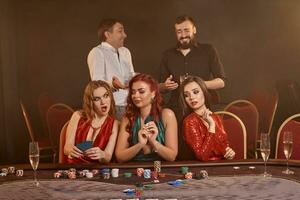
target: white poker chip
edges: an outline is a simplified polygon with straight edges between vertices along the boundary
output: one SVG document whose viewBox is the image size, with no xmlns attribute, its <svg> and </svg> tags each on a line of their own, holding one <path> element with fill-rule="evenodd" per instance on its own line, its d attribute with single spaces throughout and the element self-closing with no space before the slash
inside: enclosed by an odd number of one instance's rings
<svg viewBox="0 0 300 200">
<path fill-rule="evenodd" d="M 255 166 L 249 166 L 249 169 L 254 170 L 255 168 Z"/>
<path fill-rule="evenodd" d="M 233 169 L 236 170 L 240 169 L 240 167 L 238 166 L 234 166 Z"/>
</svg>

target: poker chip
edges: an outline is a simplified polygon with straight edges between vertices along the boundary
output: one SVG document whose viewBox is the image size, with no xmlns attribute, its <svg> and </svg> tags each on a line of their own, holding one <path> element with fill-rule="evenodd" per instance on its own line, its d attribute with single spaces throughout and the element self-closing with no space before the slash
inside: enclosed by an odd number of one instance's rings
<svg viewBox="0 0 300 200">
<path fill-rule="evenodd" d="M 1 171 L 0 176 L 5 177 L 3 176 L 7 176 L 7 173 L 3 172 L 2 173 Z"/>
<path fill-rule="evenodd" d="M 199 180 L 202 179 L 204 179 L 208 178 L 208 172 L 205 170 L 200 170 L 200 171 L 195 173 L 195 178 Z"/>
<path fill-rule="evenodd" d="M 240 169 L 240 167 L 238 166 L 234 166 L 233 169 L 236 170 Z"/>
<path fill-rule="evenodd" d="M 119 169 L 117 168 L 115 168 L 111 170 L 112 177 L 115 178 L 119 176 Z"/>
<path fill-rule="evenodd" d="M 161 182 L 157 179 L 153 180 L 154 183 L 158 183 Z"/>
<path fill-rule="evenodd" d="M 127 178 L 132 177 L 132 173 L 128 172 L 125 172 L 124 174 L 124 178 L 125 177 Z"/>
<path fill-rule="evenodd" d="M 255 168 L 255 166 L 249 166 L 250 171 L 251 170 L 254 170 Z"/>
<path fill-rule="evenodd" d="M 71 168 L 70 167 L 69 172 L 75 172 L 76 174 L 76 169 L 75 168 Z"/>
<path fill-rule="evenodd" d="M 69 179 L 76 179 L 76 172 L 72 171 L 69 171 L 68 176 Z"/>
<path fill-rule="evenodd" d="M 156 171 L 152 171 L 152 173 L 151 174 L 154 179 L 158 179 L 158 172 Z"/>
<path fill-rule="evenodd" d="M 183 167 L 185 166 L 181 167 L 181 170 L 180 170 L 182 174 L 186 174 L 188 172 L 189 168 L 187 167 Z"/>
<path fill-rule="evenodd" d="M 80 171 L 78 172 L 79 176 L 80 177 L 84 177 L 85 176 L 85 172 L 84 171 Z"/>
<path fill-rule="evenodd" d="M 142 177 L 144 173 L 144 168 L 137 168 L 136 173 L 138 177 Z"/>
<path fill-rule="evenodd" d="M 92 172 L 94 176 L 98 174 L 99 174 L 99 170 L 97 169 L 93 169 Z"/>
<path fill-rule="evenodd" d="M 144 178 L 148 179 L 151 178 L 151 170 L 149 169 L 145 169 L 144 172 Z"/>
<path fill-rule="evenodd" d="M 192 172 L 188 172 L 185 174 L 185 178 L 188 179 L 192 179 L 193 177 L 193 176 Z"/>
<path fill-rule="evenodd" d="M 55 172 L 54 174 L 54 178 L 60 178 L 62 175 L 62 173 L 60 172 Z"/>
<path fill-rule="evenodd" d="M 15 167 L 11 166 L 9 167 L 8 168 L 8 174 L 14 174 L 15 172 Z"/>
<path fill-rule="evenodd" d="M 105 172 L 103 173 L 102 174 L 104 179 L 109 179 L 110 177 L 110 173 L 106 172 Z"/>
<path fill-rule="evenodd" d="M 125 189 L 122 191 L 128 195 L 133 195 L 135 193 L 135 189 Z"/>
<path fill-rule="evenodd" d="M 88 172 L 84 175 L 88 178 L 93 178 L 93 173 L 92 172 Z"/>
<path fill-rule="evenodd" d="M 8 169 L 7 168 L 3 168 L 2 167 L 1 172 L 4 173 L 8 174 Z"/>
<path fill-rule="evenodd" d="M 20 169 L 18 170 L 16 170 L 16 176 L 22 177 L 24 174 L 24 170 Z"/>
<path fill-rule="evenodd" d="M 144 184 L 144 189 L 148 190 L 153 188 L 153 185 L 151 184 L 146 184 L 145 186 Z"/>
<path fill-rule="evenodd" d="M 154 161 L 154 171 L 161 172 L 161 161 Z"/>
<path fill-rule="evenodd" d="M 182 184 L 182 182 L 178 180 L 174 181 L 169 181 L 168 184 L 174 186 L 175 187 L 183 185 Z"/>
</svg>

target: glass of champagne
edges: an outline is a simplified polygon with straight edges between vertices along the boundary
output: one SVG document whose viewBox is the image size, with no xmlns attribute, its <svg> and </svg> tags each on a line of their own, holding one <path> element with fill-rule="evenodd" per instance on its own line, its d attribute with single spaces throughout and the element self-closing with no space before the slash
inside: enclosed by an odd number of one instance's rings
<svg viewBox="0 0 300 200">
<path fill-rule="evenodd" d="M 39 163 L 39 149 L 38 142 L 30 142 L 29 145 L 29 157 L 30 163 L 34 171 L 34 182 L 36 186 L 39 186 L 39 183 L 37 179 L 37 170 Z"/>
<path fill-rule="evenodd" d="M 261 140 L 260 147 L 261 155 L 264 161 L 264 171 L 263 175 L 264 177 L 268 177 L 272 175 L 267 173 L 266 164 L 270 154 L 270 138 L 268 133 L 262 133 L 261 136 Z"/>
<path fill-rule="evenodd" d="M 287 162 L 287 166 L 286 170 L 282 171 L 282 173 L 287 174 L 294 174 L 294 171 L 290 170 L 289 167 L 289 160 L 291 156 L 293 149 L 293 136 L 292 132 L 288 131 L 285 131 L 283 137 L 284 150 L 284 154 L 286 158 Z"/>
</svg>

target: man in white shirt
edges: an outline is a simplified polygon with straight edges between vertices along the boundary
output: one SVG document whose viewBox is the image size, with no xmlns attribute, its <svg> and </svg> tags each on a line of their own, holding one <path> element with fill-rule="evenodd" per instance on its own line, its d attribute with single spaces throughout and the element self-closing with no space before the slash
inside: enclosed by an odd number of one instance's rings
<svg viewBox="0 0 300 200">
<path fill-rule="evenodd" d="M 101 43 L 90 51 L 87 60 L 88 65 L 90 73 L 91 80 L 103 80 L 109 83 L 115 90 L 114 94 L 114 98 L 116 103 L 116 115 L 117 119 L 121 119 L 125 111 L 127 97 L 128 93 L 128 83 L 134 74 L 134 70 L 130 51 L 124 46 L 124 41 L 127 36 L 124 30 L 124 26 L 119 20 L 115 19 L 105 19 L 100 22 L 98 29 L 98 36 Z"/>
</svg>

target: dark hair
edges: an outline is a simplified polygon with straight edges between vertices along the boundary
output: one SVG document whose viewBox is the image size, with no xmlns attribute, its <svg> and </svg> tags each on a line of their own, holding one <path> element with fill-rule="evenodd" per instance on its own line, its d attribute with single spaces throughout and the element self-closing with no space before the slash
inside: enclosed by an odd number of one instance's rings
<svg viewBox="0 0 300 200">
<path fill-rule="evenodd" d="M 100 87 L 104 87 L 107 91 L 109 95 L 111 102 L 109 113 L 109 115 L 114 117 L 115 115 L 115 103 L 113 95 L 111 88 L 107 82 L 100 80 L 97 81 L 90 81 L 87 85 L 84 92 L 83 101 L 83 110 L 82 115 L 88 120 L 92 120 L 94 117 L 96 110 L 95 112 L 93 101 L 92 102 L 93 94 L 94 90 L 95 90 Z"/>
<path fill-rule="evenodd" d="M 184 22 L 185 21 L 189 21 L 195 26 L 196 26 L 195 23 L 194 19 L 190 16 L 186 15 L 182 15 L 178 17 L 177 16 L 175 23 L 176 24 L 180 24 Z"/>
<path fill-rule="evenodd" d="M 107 31 L 112 32 L 112 30 L 113 26 L 117 23 L 123 24 L 120 20 L 112 18 L 109 18 L 101 20 L 98 26 L 98 37 L 101 43 L 102 42 L 106 41 L 105 31 L 106 32 Z"/>
<path fill-rule="evenodd" d="M 130 80 L 129 85 L 129 93 L 127 99 L 127 103 L 125 116 L 128 118 L 129 122 L 128 127 L 127 125 L 126 129 L 130 134 L 130 131 L 136 118 L 140 113 L 140 111 L 138 107 L 136 107 L 132 100 L 132 87 L 133 83 L 140 81 L 144 82 L 149 85 L 150 89 L 151 92 L 155 91 L 155 96 L 152 102 L 152 104 L 150 114 L 154 119 L 154 121 L 158 121 L 159 119 L 162 108 L 161 106 L 163 102 L 163 99 L 159 91 L 159 87 L 157 81 L 151 76 L 147 74 L 137 74 Z"/>
<path fill-rule="evenodd" d="M 187 76 L 187 78 L 181 83 L 180 88 L 180 103 L 182 112 L 184 116 L 185 116 L 191 113 L 192 111 L 190 107 L 187 104 L 185 100 L 184 91 L 184 87 L 188 84 L 192 82 L 196 82 L 200 87 L 204 95 L 205 103 L 206 107 L 209 108 L 210 108 L 211 104 L 211 97 L 209 92 L 206 86 L 204 81 L 199 77 L 195 76 Z"/>
</svg>

